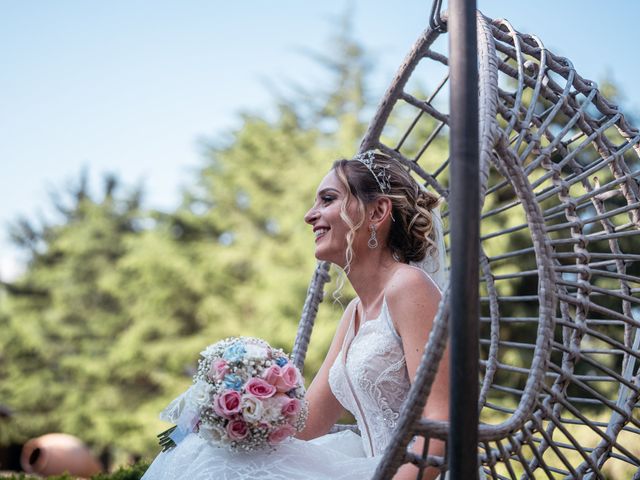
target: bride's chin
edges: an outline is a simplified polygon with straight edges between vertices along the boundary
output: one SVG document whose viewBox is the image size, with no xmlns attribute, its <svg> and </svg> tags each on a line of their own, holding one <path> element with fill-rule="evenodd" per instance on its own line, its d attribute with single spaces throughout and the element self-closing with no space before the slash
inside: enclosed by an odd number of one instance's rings
<svg viewBox="0 0 640 480">
<path fill-rule="evenodd" d="M 317 250 L 315 252 L 315 258 L 319 261 L 328 261 L 328 259 L 326 257 L 321 251 Z"/>
<path fill-rule="evenodd" d="M 315 251 L 315 258 L 319 261 L 326 261 L 342 269 L 344 269 L 346 265 L 346 261 L 342 258 L 341 260 L 337 259 L 335 255 L 332 255 L 327 252 L 323 252 L 320 248 Z"/>
<path fill-rule="evenodd" d="M 320 251 L 316 251 L 315 254 L 315 258 L 319 261 L 327 261 L 334 264 L 336 263 L 334 258 L 332 256 L 328 255 L 325 253 Z"/>
</svg>

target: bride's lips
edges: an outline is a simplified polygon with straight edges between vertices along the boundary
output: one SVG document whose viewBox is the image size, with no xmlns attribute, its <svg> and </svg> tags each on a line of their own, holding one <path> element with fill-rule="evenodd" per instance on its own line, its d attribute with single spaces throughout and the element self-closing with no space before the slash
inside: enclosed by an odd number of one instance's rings
<svg viewBox="0 0 640 480">
<path fill-rule="evenodd" d="M 315 235 L 315 240 L 316 242 L 326 234 L 330 229 L 329 227 L 325 227 L 317 226 L 318 227 L 314 227 L 313 231 Z"/>
</svg>

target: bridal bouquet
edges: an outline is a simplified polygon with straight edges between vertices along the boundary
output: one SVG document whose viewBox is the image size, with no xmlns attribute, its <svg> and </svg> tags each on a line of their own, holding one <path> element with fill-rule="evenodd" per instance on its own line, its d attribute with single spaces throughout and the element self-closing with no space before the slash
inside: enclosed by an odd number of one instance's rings
<svg viewBox="0 0 640 480">
<path fill-rule="evenodd" d="M 227 447 L 235 451 L 249 451 L 273 447 L 303 428 L 307 417 L 307 404 L 304 399 L 305 391 L 302 376 L 290 359 L 282 350 L 273 348 L 263 340 L 250 337 L 231 337 L 208 346 L 201 354 L 193 385 L 162 412 L 161 418 L 178 424 L 159 435 L 163 450 L 171 448 L 188 434 L 194 432 L 213 444 Z"/>
</svg>

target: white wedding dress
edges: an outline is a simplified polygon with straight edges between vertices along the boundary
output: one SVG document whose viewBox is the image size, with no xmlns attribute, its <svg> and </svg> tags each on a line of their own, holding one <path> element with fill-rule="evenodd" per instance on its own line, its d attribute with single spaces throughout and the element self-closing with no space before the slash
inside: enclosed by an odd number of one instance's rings
<svg viewBox="0 0 640 480">
<path fill-rule="evenodd" d="M 330 371 L 329 380 L 332 391 L 341 404 L 353 414 L 357 421 L 361 436 L 349 431 L 330 434 L 308 441 L 289 439 L 272 452 L 233 453 L 224 448 L 212 446 L 196 434 L 190 434 L 173 449 L 158 455 L 145 474 L 142 480 L 194 480 L 287 479 L 371 479 L 383 451 L 392 438 L 402 404 L 408 393 L 410 385 L 401 339 L 395 330 L 385 300 L 378 318 L 364 321 L 356 334 L 353 317 L 341 350 Z"/>
</svg>

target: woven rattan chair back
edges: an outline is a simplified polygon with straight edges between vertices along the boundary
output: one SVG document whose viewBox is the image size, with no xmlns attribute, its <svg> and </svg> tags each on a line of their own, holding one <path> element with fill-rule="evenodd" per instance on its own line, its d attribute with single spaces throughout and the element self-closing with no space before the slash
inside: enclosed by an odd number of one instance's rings
<svg viewBox="0 0 640 480">
<path fill-rule="evenodd" d="M 617 107 L 605 99 L 594 82 L 579 77 L 569 60 L 551 54 L 537 37 L 518 33 L 506 20 L 491 20 L 478 14 L 481 193 L 481 323 L 479 463 L 488 478 L 640 478 L 640 423 L 638 405 L 640 390 L 640 133 L 630 125 Z M 443 220 L 448 223 L 448 74 L 445 34 L 427 29 L 419 38 L 381 101 L 359 150 L 375 148 L 397 158 L 428 187 L 444 197 Z M 407 443 L 416 435 L 447 440 L 448 423 L 420 419 L 447 339 L 448 294 L 444 296 L 422 361 L 396 431 L 396 441 L 387 450 L 374 478 L 391 478 L 398 466 L 408 461 L 447 469 L 447 458 L 407 454 Z M 294 360 L 302 366 L 324 284 L 328 279 L 328 264 L 320 264 L 311 282 L 294 349 Z"/>
</svg>

